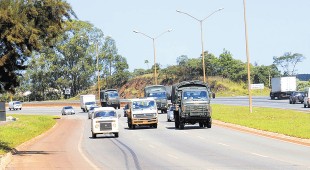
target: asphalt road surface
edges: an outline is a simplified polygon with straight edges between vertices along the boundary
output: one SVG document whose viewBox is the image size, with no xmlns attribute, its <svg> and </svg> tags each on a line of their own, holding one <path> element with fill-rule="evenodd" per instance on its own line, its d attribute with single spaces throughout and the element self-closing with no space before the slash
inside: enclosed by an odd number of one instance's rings
<svg viewBox="0 0 310 170">
<path fill-rule="evenodd" d="M 252 97 L 252 105 L 258 107 L 267 107 L 274 108 L 289 109 L 302 111 L 309 112 L 310 114 L 310 108 L 304 108 L 304 105 L 300 103 L 293 104 L 289 104 L 289 100 L 288 99 L 278 100 L 271 100 L 270 97 L 265 96 L 263 97 Z M 211 103 L 218 104 L 238 105 L 245 106 L 249 106 L 249 98 L 247 97 L 220 97 L 211 100 Z"/>
<path fill-rule="evenodd" d="M 7 169 L 116 169 L 310 169 L 310 147 L 291 143 L 242 132 L 214 125 L 211 129 L 205 128 L 199 128 L 198 124 L 196 125 L 185 126 L 185 130 L 176 130 L 174 127 L 174 122 L 167 122 L 166 118 L 166 114 L 159 114 L 159 124 L 157 129 L 142 127 L 133 130 L 127 129 L 127 120 L 124 116 L 120 118 L 120 134 L 119 138 L 115 138 L 111 135 L 99 135 L 98 138 L 91 138 L 90 125 L 90 120 L 87 119 L 87 113 L 82 113 L 79 108 L 75 108 L 77 113 L 73 115 L 62 116 L 58 124 L 49 132 L 33 142 L 21 148 L 17 154 L 13 156 L 13 161 L 8 165 Z M 7 113 L 35 114 L 43 114 L 60 115 L 60 108 L 25 108 L 20 111 L 11 111 Z M 219 98 L 212 101 L 213 103 L 220 102 Z M 122 115 L 122 110 L 117 111 Z"/>
</svg>

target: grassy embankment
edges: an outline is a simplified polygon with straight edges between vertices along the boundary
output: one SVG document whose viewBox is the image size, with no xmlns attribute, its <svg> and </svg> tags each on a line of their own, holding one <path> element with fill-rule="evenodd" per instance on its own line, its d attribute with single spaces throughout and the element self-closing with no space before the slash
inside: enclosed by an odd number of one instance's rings
<svg viewBox="0 0 310 170">
<path fill-rule="evenodd" d="M 280 109 L 268 108 L 253 107 L 253 112 L 249 114 L 249 108 L 245 106 L 231 106 L 215 104 L 212 104 L 213 115 L 213 119 L 244 126 L 261 130 L 283 134 L 290 136 L 306 139 L 310 139 L 310 115 L 309 113 L 297 111 Z"/>
<path fill-rule="evenodd" d="M 58 116 L 29 115 L 15 115 L 14 113 L 13 117 L 16 117 L 18 120 L 14 122 L 8 123 L 4 125 L 0 126 L 0 155 L 2 155 L 23 143 L 45 132 L 55 125 L 57 117 Z M 9 116 L 11 115 L 6 115 Z"/>
</svg>

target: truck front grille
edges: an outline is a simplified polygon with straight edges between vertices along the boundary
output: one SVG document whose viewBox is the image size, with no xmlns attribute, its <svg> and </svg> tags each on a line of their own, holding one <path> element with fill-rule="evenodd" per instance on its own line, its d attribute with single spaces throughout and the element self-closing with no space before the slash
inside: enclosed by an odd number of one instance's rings
<svg viewBox="0 0 310 170">
<path fill-rule="evenodd" d="M 100 129 L 101 131 L 106 130 L 112 130 L 112 123 L 100 123 Z"/>
<path fill-rule="evenodd" d="M 206 116 L 208 111 L 207 105 L 194 105 L 190 106 L 187 106 L 185 112 L 187 114 L 190 116 Z"/>
</svg>

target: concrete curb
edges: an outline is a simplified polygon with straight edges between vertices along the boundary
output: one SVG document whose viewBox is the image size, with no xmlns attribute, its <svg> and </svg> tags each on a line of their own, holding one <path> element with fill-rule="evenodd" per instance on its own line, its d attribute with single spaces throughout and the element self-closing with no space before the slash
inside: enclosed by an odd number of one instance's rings
<svg viewBox="0 0 310 170">
<path fill-rule="evenodd" d="M 17 153 L 17 152 L 23 148 L 39 139 L 53 131 L 58 125 L 58 121 L 56 121 L 56 124 L 51 128 L 45 132 L 31 139 L 30 140 L 23 143 L 15 148 L 14 148 L 9 152 L 1 156 L 0 154 L 0 170 L 5 170 L 6 166 L 12 161 L 13 155 Z"/>
</svg>

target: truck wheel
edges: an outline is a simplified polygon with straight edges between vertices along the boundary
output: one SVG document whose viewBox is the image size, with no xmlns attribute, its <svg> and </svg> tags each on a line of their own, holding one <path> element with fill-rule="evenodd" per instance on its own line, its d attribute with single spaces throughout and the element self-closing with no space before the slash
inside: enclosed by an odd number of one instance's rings
<svg viewBox="0 0 310 170">
<path fill-rule="evenodd" d="M 180 129 L 184 129 L 185 125 L 185 123 L 184 122 L 180 122 L 180 126 L 179 124 L 180 128 Z"/>
<path fill-rule="evenodd" d="M 206 124 L 206 126 L 207 128 L 211 128 L 212 126 L 212 119 L 210 118 Z"/>
<path fill-rule="evenodd" d="M 118 105 L 118 109 L 120 109 L 120 105 Z"/>
<path fill-rule="evenodd" d="M 132 129 L 135 129 L 136 127 L 136 125 L 132 125 Z"/>
<path fill-rule="evenodd" d="M 130 119 L 126 120 L 128 121 L 128 125 L 129 129 L 133 129 L 132 128 L 131 120 Z"/>
<path fill-rule="evenodd" d="M 11 108 L 8 109 L 11 111 Z"/>
<path fill-rule="evenodd" d="M 304 108 L 306 108 L 306 104 L 304 102 Z"/>
<path fill-rule="evenodd" d="M 309 102 L 307 102 L 308 108 L 310 108 Z"/>
<path fill-rule="evenodd" d="M 204 127 L 204 123 L 200 122 L 199 123 L 199 127 L 202 128 Z"/>
<path fill-rule="evenodd" d="M 114 135 L 117 139 L 119 137 L 119 133 L 114 133 Z"/>
<path fill-rule="evenodd" d="M 85 112 L 85 109 L 83 107 L 82 111 Z"/>
<path fill-rule="evenodd" d="M 179 119 L 177 116 L 175 119 L 175 129 L 178 129 L 180 124 Z"/>
<path fill-rule="evenodd" d="M 293 101 L 289 100 L 289 104 L 292 104 L 292 102 Z"/>
<path fill-rule="evenodd" d="M 153 127 L 156 128 L 157 128 L 157 124 L 154 124 Z"/>
</svg>

